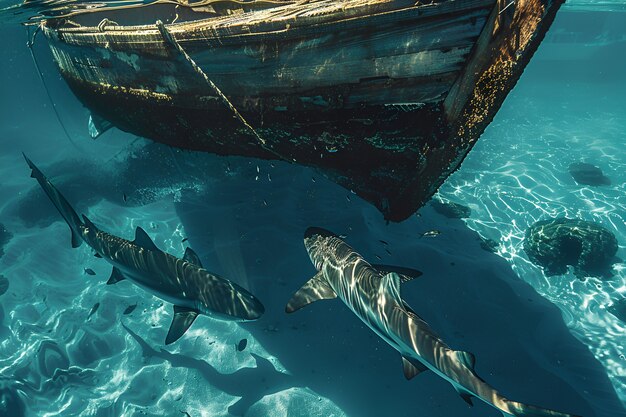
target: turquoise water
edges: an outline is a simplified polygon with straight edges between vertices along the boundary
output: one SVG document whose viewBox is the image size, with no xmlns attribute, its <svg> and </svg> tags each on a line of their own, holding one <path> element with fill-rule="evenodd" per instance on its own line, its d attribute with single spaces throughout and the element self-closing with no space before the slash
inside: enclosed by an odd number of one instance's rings
<svg viewBox="0 0 626 417">
<path fill-rule="evenodd" d="M 608 305 L 626 297 L 626 265 L 616 262 L 613 278 L 580 280 L 571 274 L 547 277 L 523 252 L 524 233 L 533 222 L 563 216 L 597 222 L 617 236 L 619 257 L 626 260 L 626 53 L 626 15 L 616 12 L 559 15 L 546 40 L 494 120 L 461 167 L 442 186 L 437 197 L 468 205 L 472 214 L 465 220 L 445 218 L 429 205 L 401 224 L 387 224 L 373 207 L 309 169 L 291 165 L 174 150 L 113 130 L 94 142 L 87 135 L 87 114 L 59 78 L 41 37 L 34 50 L 61 119 L 72 139 L 66 139 L 33 67 L 23 28 L 12 25 L 1 26 L 0 75 L 0 221 L 12 235 L 0 260 L 0 273 L 8 279 L 9 289 L 0 298 L 0 413 L 9 416 L 270 416 L 497 416 L 498 412 L 482 403 L 469 408 L 449 385 L 431 373 L 405 381 L 399 355 L 367 329 L 338 300 L 322 301 L 289 316 L 283 310 L 290 295 L 315 273 L 302 244 L 304 229 L 315 224 L 340 234 L 368 260 L 422 269 L 424 276 L 402 287 L 402 297 L 454 348 L 475 353 L 477 373 L 510 398 L 585 416 L 624 416 L 626 399 L 626 324 L 608 311 Z M 187 246 L 194 248 L 207 268 L 246 286 L 266 304 L 266 314 L 257 322 L 233 323 L 201 316 L 182 339 L 171 347 L 162 344 L 171 320 L 171 306 L 130 284 L 105 285 L 111 267 L 85 247 L 71 250 L 69 231 L 30 176 L 20 152 L 25 151 L 79 210 L 104 230 L 131 240 L 136 226 L 143 226 L 158 247 L 180 257 Z M 572 162 L 588 162 L 600 167 L 612 184 L 594 188 L 577 184 L 567 171 Z M 572 37 L 574 45 L 555 38 L 586 20 L 596 24 Z M 495 241 L 495 253 L 482 249 L 479 236 Z M 244 337 L 248 344 L 242 352 L 235 347 Z M 424 232 L 438 230 L 436 237 L 420 237 Z"/>
</svg>

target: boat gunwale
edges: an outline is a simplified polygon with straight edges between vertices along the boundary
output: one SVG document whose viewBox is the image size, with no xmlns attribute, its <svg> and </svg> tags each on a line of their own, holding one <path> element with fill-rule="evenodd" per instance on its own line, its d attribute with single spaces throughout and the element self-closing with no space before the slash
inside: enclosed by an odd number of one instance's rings
<svg viewBox="0 0 626 417">
<path fill-rule="evenodd" d="M 337 24 L 344 24 L 359 20 L 367 20 L 371 21 L 376 19 L 400 21 L 415 19 L 419 20 L 483 9 L 491 9 L 496 4 L 496 0 L 471 0 L 467 1 L 450 0 L 426 5 L 422 4 L 355 16 L 340 17 L 344 14 L 338 7 L 334 13 L 321 16 L 306 16 L 296 18 L 292 15 L 260 19 L 252 16 L 260 12 L 248 12 L 248 20 L 242 20 L 240 16 L 221 16 L 185 22 L 165 24 L 178 41 L 186 42 L 218 40 L 274 35 L 278 35 L 290 32 L 294 35 L 299 32 Z M 111 38 L 128 37 L 128 32 L 135 32 L 133 38 L 118 43 L 139 43 L 137 37 L 142 38 L 142 43 L 163 43 L 156 24 L 126 26 L 120 25 L 69 27 L 52 28 L 44 21 L 43 30 L 49 36 L 48 32 L 63 35 L 63 42 L 82 46 L 104 44 L 112 40 Z M 186 37 L 185 34 L 200 33 L 201 37 Z M 236 19 L 236 23 L 229 25 L 224 21 Z M 82 37 L 89 37 L 89 42 L 80 42 Z M 333 0 L 321 0 L 325 3 L 333 3 Z M 235 28 L 240 29 L 239 33 L 232 33 Z M 219 33 L 228 30 L 228 35 Z M 102 38 L 93 40 L 94 35 Z M 285 8 L 294 5 L 289 3 Z M 271 26 L 264 28 L 259 26 Z"/>
</svg>

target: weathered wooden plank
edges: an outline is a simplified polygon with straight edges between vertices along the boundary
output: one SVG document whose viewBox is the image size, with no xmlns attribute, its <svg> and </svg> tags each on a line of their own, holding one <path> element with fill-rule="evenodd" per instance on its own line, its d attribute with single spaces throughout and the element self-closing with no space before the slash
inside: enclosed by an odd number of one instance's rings
<svg viewBox="0 0 626 417">
<path fill-rule="evenodd" d="M 388 25 L 376 28 L 366 25 L 358 31 L 342 31 L 317 34 L 315 38 L 270 45 L 266 42 L 250 43 L 244 47 L 231 45 L 216 49 L 204 49 L 190 55 L 226 94 L 234 96 L 250 96 L 290 94 L 342 84 L 359 84 L 361 80 L 382 77 L 398 79 L 424 77 L 445 74 L 460 70 L 470 49 L 484 22 L 485 10 L 475 10 L 466 15 L 453 16 L 443 19 L 422 21 L 418 26 L 404 25 Z M 62 51 L 56 51 L 55 56 L 62 68 L 88 82 L 120 85 L 130 88 L 144 88 L 167 94 L 193 93 L 205 89 L 195 75 L 173 62 L 109 48 L 92 47 L 92 49 L 82 48 L 81 52 L 70 50 L 65 58 Z M 439 82 L 436 91 L 428 88 L 423 92 L 416 91 L 412 101 L 440 100 L 445 91 Z M 382 103 L 378 97 L 367 97 L 361 89 L 362 102 Z M 393 101 L 409 100 L 410 92 L 406 92 Z M 60 49 L 69 48 L 71 44 L 60 44 L 52 48 Z M 356 104 L 356 96 L 346 98 L 352 105 Z"/>
</svg>

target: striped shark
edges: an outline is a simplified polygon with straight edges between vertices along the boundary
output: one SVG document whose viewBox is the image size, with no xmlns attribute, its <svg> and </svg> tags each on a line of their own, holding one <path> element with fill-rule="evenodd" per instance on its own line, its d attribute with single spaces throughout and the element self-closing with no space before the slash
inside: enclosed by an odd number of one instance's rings
<svg viewBox="0 0 626 417">
<path fill-rule="evenodd" d="M 514 416 L 535 417 L 577 417 L 571 414 L 567 414 L 509 400 L 480 378 L 474 370 L 475 358 L 471 353 L 452 349 L 401 299 L 400 284 L 418 276 L 422 273 L 405 268 L 371 265 L 335 234 L 324 229 L 312 227 L 305 232 L 304 245 L 318 273 L 296 292 L 286 306 L 286 312 L 291 313 L 317 300 L 340 298 L 350 310 L 381 338 L 401 354 L 404 374 L 408 380 L 428 369 L 448 381 L 468 404 L 472 405 L 472 398 L 476 398 L 499 410 L 506 417 Z"/>
<path fill-rule="evenodd" d="M 84 242 L 95 251 L 95 256 L 103 259 L 113 265 L 112 272 L 107 284 L 114 284 L 123 280 L 128 280 L 150 293 L 174 305 L 174 316 L 164 344 L 171 344 L 180 338 L 200 314 L 228 320 L 245 321 L 258 319 L 264 312 L 264 306 L 254 295 L 236 284 L 204 269 L 196 253 L 188 246 L 182 259 L 160 250 L 141 227 L 137 227 L 134 240 L 130 241 L 105 232 L 96 227 L 84 214 L 81 219 L 69 203 L 25 154 L 25 159 L 32 171 L 30 177 L 35 178 L 70 227 L 72 247 L 77 248 Z"/>
</svg>

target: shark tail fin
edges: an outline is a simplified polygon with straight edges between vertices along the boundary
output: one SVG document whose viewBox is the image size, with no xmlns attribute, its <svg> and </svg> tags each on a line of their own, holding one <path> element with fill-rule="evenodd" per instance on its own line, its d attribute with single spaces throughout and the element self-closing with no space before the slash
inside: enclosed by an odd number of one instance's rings
<svg viewBox="0 0 626 417">
<path fill-rule="evenodd" d="M 76 212 L 64 197 L 52 184 L 29 158 L 24 153 L 23 155 L 25 159 L 32 171 L 31 173 L 31 177 L 36 179 L 42 188 L 70 227 L 72 235 L 72 247 L 75 248 L 81 245 L 83 240 L 79 229 L 83 224 Z"/>
<path fill-rule="evenodd" d="M 502 399 L 501 404 L 497 406 L 505 417 L 512 417 L 510 416 L 519 417 L 581 417 L 574 414 L 565 413 L 517 402 L 506 399 Z"/>
</svg>

